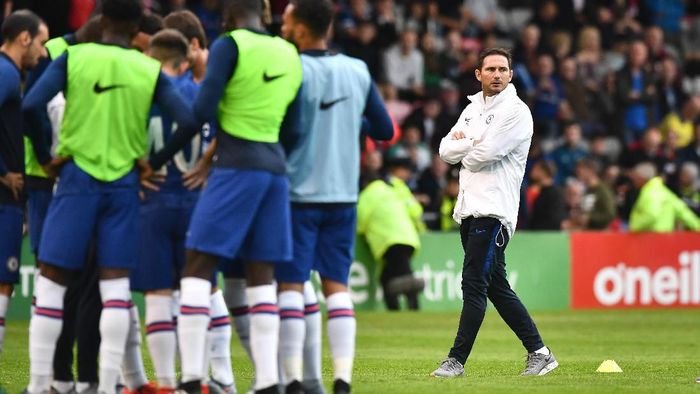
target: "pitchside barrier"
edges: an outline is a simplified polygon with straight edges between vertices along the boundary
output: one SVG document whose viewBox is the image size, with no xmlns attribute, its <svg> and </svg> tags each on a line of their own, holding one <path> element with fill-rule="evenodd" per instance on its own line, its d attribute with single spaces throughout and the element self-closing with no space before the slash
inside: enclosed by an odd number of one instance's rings
<svg viewBox="0 0 700 394">
<path fill-rule="evenodd" d="M 560 310 L 572 308 L 700 307 L 700 233 L 648 234 L 604 233 L 523 232 L 518 231 L 505 250 L 509 282 L 530 310 Z M 459 311 L 461 307 L 461 272 L 463 257 L 458 233 L 428 233 L 421 236 L 422 246 L 420 251 L 413 259 L 414 273 L 425 280 L 426 287 L 420 301 L 422 310 Z M 357 239 L 355 259 L 351 270 L 350 285 L 357 310 L 384 310 L 381 289 L 377 282 L 382 266 L 373 260 L 364 240 Z M 20 284 L 16 287 L 8 315 L 9 319 L 28 319 L 34 280 L 34 260 L 25 241 L 20 269 Z M 142 296 L 134 295 L 134 300 L 142 307 Z"/>
</svg>

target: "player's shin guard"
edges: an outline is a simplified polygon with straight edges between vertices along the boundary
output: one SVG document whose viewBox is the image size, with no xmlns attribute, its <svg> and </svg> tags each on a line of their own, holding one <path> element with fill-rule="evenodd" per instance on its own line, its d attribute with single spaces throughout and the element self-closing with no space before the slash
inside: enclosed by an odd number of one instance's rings
<svg viewBox="0 0 700 394">
<path fill-rule="evenodd" d="M 320 309 L 316 292 L 310 281 L 306 281 L 304 288 L 304 305 L 305 333 L 303 355 L 303 380 L 305 388 L 309 384 L 316 384 L 322 381 L 321 368 L 322 328 L 322 323 Z"/>
<path fill-rule="evenodd" d="M 250 309 L 250 341 L 255 370 L 255 390 L 263 389 L 278 384 L 278 347 L 280 319 L 279 319 L 275 287 L 271 285 L 262 285 L 264 286 L 248 287 L 246 293 Z"/>
<path fill-rule="evenodd" d="M 252 361 L 252 356 L 250 344 L 250 320 L 249 309 L 246 294 L 246 283 L 245 279 L 227 278 L 225 281 L 225 291 L 224 295 L 227 306 L 232 316 L 236 333 L 242 346 Z"/>
<path fill-rule="evenodd" d="M 30 362 L 30 380 L 28 388 L 28 393 L 42 393 L 50 390 L 53 367 L 53 361 L 57 340 L 61 332 L 63 315 L 63 304 L 66 287 L 58 284 L 44 277 L 39 277 L 36 282 L 35 287 L 36 306 L 30 322 L 29 332 Z"/>
<path fill-rule="evenodd" d="M 100 320 L 100 332 L 101 338 L 99 360 L 99 385 L 98 392 L 113 392 L 119 378 L 120 366 L 124 357 L 130 326 L 130 312 L 131 304 L 129 284 L 129 278 L 120 278 L 118 279 L 100 280 L 99 286 L 103 307 Z"/>
<path fill-rule="evenodd" d="M 335 380 L 339 379 L 350 384 L 351 380 L 355 348 L 356 323 L 353 306 L 349 292 L 341 292 L 333 294 L 327 298 L 328 317 L 327 332 L 333 360 L 334 368 L 334 376 Z"/>
<path fill-rule="evenodd" d="M 210 351 L 209 363 L 211 367 L 211 376 L 215 381 L 224 386 L 230 386 L 234 384 L 234 378 L 231 363 L 231 354 L 230 350 L 232 333 L 230 320 L 228 310 L 221 290 L 217 290 L 211 297 L 211 309 L 210 313 L 211 319 L 209 335 L 209 347 Z"/>
<path fill-rule="evenodd" d="M 176 382 L 175 365 L 176 343 L 175 327 L 173 322 L 172 305 L 172 296 L 166 295 L 149 294 L 145 296 L 146 312 L 146 330 L 147 334 L 146 338 L 149 351 L 154 368 L 158 386 L 166 388 L 176 388 Z"/>
<path fill-rule="evenodd" d="M 5 327 L 5 319 L 8 307 L 9 301 L 9 297 L 5 295 L 0 295 L 0 354 L 2 353 L 4 345 Z"/>
<path fill-rule="evenodd" d="M 191 277 L 181 279 L 181 303 L 177 331 L 181 363 L 183 383 L 203 380 L 203 365 L 207 340 L 207 330 L 210 320 L 210 300 L 211 284 L 209 280 Z"/>
<path fill-rule="evenodd" d="M 302 382 L 302 367 L 304 338 L 305 334 L 304 313 L 304 298 L 302 293 L 295 291 L 285 291 L 279 294 L 280 324 L 279 352 L 280 362 L 282 369 L 282 384 L 287 385 L 294 381 Z"/>
<path fill-rule="evenodd" d="M 122 372 L 125 384 L 131 391 L 136 390 L 142 386 L 146 385 L 148 382 L 145 372 L 141 350 L 141 331 L 138 307 L 132 303 L 129 312 L 130 315 L 129 328 L 124 357 L 122 364 Z"/>
</svg>

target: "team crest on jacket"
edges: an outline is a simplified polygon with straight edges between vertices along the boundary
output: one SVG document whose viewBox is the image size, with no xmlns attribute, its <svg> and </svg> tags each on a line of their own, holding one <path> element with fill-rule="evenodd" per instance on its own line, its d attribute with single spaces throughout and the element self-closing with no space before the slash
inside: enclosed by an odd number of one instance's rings
<svg viewBox="0 0 700 394">
<path fill-rule="evenodd" d="M 19 262 L 16 256 L 10 256 L 7 261 L 6 265 L 8 270 L 11 272 L 16 272 L 19 268 Z"/>
<path fill-rule="evenodd" d="M 494 117 L 493 113 L 492 115 L 489 115 L 486 120 L 486 124 L 490 124 Z"/>
<path fill-rule="evenodd" d="M 470 122 L 471 118 L 468 117 L 464 119 L 464 120 L 466 124 L 466 126 L 468 126 Z"/>
</svg>

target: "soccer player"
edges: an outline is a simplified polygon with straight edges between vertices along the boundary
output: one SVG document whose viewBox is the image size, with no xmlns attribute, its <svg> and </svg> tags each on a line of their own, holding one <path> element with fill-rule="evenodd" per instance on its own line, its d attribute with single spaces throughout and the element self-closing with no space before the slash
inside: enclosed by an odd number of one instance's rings
<svg viewBox="0 0 700 394">
<path fill-rule="evenodd" d="M 471 102 L 462 113 L 450 132 L 442 139 L 439 150 L 440 157 L 449 164 L 461 163 L 460 178 L 460 190 L 452 217 L 460 224 L 461 243 L 465 253 L 462 277 L 463 305 L 456 337 L 447 357 L 431 375 L 437 377 L 456 377 L 464 374 L 464 365 L 471 351 L 485 314 L 487 297 L 491 300 L 500 315 L 521 341 L 528 353 L 526 368 L 521 375 L 544 375 L 559 366 L 554 356 L 544 344 L 536 326 L 526 309 L 508 283 L 505 266 L 505 249 L 515 230 L 520 196 L 520 190 L 533 131 L 532 116 L 527 106 L 518 98 L 516 90 L 510 83 L 513 75 L 510 51 L 499 48 L 489 48 L 480 54 L 475 76 L 481 83 L 482 91 L 469 97 Z"/>
<path fill-rule="evenodd" d="M 183 176 L 200 159 L 205 138 L 205 130 L 194 138 L 191 145 L 176 154 L 171 162 L 160 173 L 164 178 L 157 192 L 145 192 L 140 211 L 141 242 L 139 266 L 131 272 L 131 289 L 145 292 L 147 343 L 154 366 L 160 392 L 173 392 L 176 386 L 175 365 L 176 340 L 173 310 L 173 289 L 177 284 L 184 262 L 184 243 L 191 214 L 200 191 L 200 187 L 188 188 L 183 181 Z M 192 79 L 189 69 L 187 40 L 178 30 L 165 29 L 153 36 L 150 42 L 148 54 L 161 62 L 163 72 L 172 82 L 186 101 L 192 102 L 200 88 Z M 230 334 L 231 330 L 223 297 L 220 290 L 212 294 L 212 304 L 217 306 L 210 329 L 210 345 L 216 345 L 217 355 L 214 359 L 213 377 L 220 386 L 230 388 L 234 383 L 230 363 Z M 149 151 L 159 151 L 178 126 L 154 106 L 148 123 L 149 139 Z M 227 330 L 229 334 L 222 339 L 218 332 Z"/>
<path fill-rule="evenodd" d="M 302 90 L 302 128 L 305 132 L 290 152 L 287 165 L 290 182 L 290 198 L 292 202 L 292 229 L 294 244 L 294 264 L 279 266 L 276 275 L 278 283 L 281 322 L 280 353 L 283 376 L 288 392 L 298 390 L 301 381 L 305 324 L 304 283 L 309 280 L 312 268 L 320 273 L 328 310 L 327 330 L 334 366 L 334 393 L 350 393 L 356 326 L 351 298 L 347 287 L 354 246 L 360 163 L 360 134 L 364 118 L 369 122 L 364 126 L 371 137 L 386 141 L 393 137 L 392 123 L 365 64 L 362 61 L 328 51 L 327 39 L 333 16 L 333 4 L 327 0 L 296 0 L 289 4 L 284 12 L 282 34 L 300 49 L 304 74 Z M 309 333 L 312 337 L 321 333 Z"/>
<path fill-rule="evenodd" d="M 176 11 L 169 14 L 163 19 L 164 27 L 178 30 L 185 36 L 189 44 L 189 59 L 192 76 L 196 83 L 201 83 L 204 77 L 206 70 L 206 65 L 209 53 L 207 46 L 207 40 L 202 26 L 196 15 L 190 11 L 184 10 L 182 11 Z"/>
<path fill-rule="evenodd" d="M 58 340 L 53 363 L 54 380 L 51 387 L 60 394 L 74 391 L 81 392 L 90 387 L 97 387 L 98 375 L 96 361 L 98 357 L 99 342 L 99 320 L 101 305 L 94 253 L 89 253 L 85 268 L 67 290 L 64 302 L 64 323 Z M 28 222 L 31 250 L 37 257 L 43 225 L 53 193 L 54 179 L 47 176 L 38 162 L 29 138 L 24 136 L 26 179 L 25 189 L 28 197 Z M 27 76 L 25 88 L 28 92 L 51 62 L 64 53 L 68 46 L 83 42 L 94 42 L 99 41 L 101 34 L 98 17 L 93 17 L 76 32 L 52 39 L 46 42 L 48 57 L 42 58 L 39 63 Z M 51 134 L 45 137 L 52 147 L 56 146 L 66 100 L 61 92 L 47 104 L 46 121 L 51 124 Z M 77 357 L 77 372 L 78 382 L 74 383 L 73 366 L 73 350 L 76 343 L 78 348 Z"/>
<path fill-rule="evenodd" d="M 248 286 L 246 294 L 250 308 L 251 346 L 256 373 L 254 389 L 260 393 L 277 393 L 278 376 L 277 353 L 279 322 L 276 292 L 273 284 L 275 264 L 288 262 L 292 259 L 287 177 L 285 173 L 285 156 L 279 138 L 294 138 L 298 132 L 298 93 L 301 82 L 301 65 L 296 48 L 282 39 L 264 33 L 261 21 L 262 3 L 258 0 L 231 0 L 225 11 L 227 23 L 232 30 L 224 34 L 212 44 L 205 78 L 194 105 L 195 114 L 202 123 L 216 116 L 220 127 L 217 134 L 216 155 L 208 182 L 195 207 L 188 232 L 186 262 L 181 281 L 181 306 L 177 329 L 182 363 L 182 388 L 189 393 L 199 392 L 202 375 L 201 361 L 204 355 L 206 330 L 209 323 L 211 276 L 221 258 L 244 262 Z M 190 136 L 178 131 L 161 152 L 166 156 L 179 149 Z M 158 169 L 163 163 L 160 153 L 150 159 L 152 167 Z"/>
<path fill-rule="evenodd" d="M 0 124 L 0 353 L 2 352 L 5 330 L 5 318 L 14 286 L 19 280 L 20 257 L 22 238 L 23 212 L 25 200 L 24 187 L 24 154 L 21 105 L 21 72 L 36 66 L 40 57 L 46 56 L 45 43 L 48 39 L 48 27 L 37 15 L 27 10 L 18 10 L 4 19 L 1 29 L 3 43 L 0 49 L 0 116 L 3 120 Z"/>
<path fill-rule="evenodd" d="M 29 393 L 41 393 L 49 390 L 55 344 L 62 326 L 63 298 L 72 271 L 81 269 L 88 244 L 95 237 L 97 258 L 100 269 L 100 293 L 102 299 L 99 392 L 112 392 L 116 385 L 129 331 L 131 305 L 128 272 L 137 261 L 138 236 L 139 176 L 134 165 L 146 152 L 147 137 L 144 128 L 153 102 L 176 121 L 183 132 L 195 134 L 198 129 L 191 112 L 171 83 L 160 71 L 160 63 L 127 47 L 137 32 L 142 10 L 139 0 L 104 0 L 101 21 L 103 31 L 101 44 L 87 43 L 72 46 L 53 62 L 26 97 L 23 104 L 24 118 L 29 124 L 27 130 L 40 163 L 48 175 L 61 174 L 54 197 L 50 205 L 42 235 L 39 256 L 41 275 L 35 286 L 36 307 L 30 323 L 30 374 Z M 43 135 L 49 134 L 40 118 L 48 101 L 61 91 L 66 93 L 66 105 L 57 150 L 58 157 L 51 159 Z M 141 177 L 145 178 L 152 173 L 144 163 Z"/>
</svg>

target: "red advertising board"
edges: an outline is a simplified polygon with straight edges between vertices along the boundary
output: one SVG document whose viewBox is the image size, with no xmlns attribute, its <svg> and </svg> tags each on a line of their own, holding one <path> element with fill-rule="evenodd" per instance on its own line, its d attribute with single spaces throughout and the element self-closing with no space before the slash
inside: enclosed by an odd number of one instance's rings
<svg viewBox="0 0 700 394">
<path fill-rule="evenodd" d="M 571 271 L 572 297 L 572 307 L 577 308 L 678 307 L 700 306 L 700 233 L 651 234 L 601 233 L 572 233 L 571 239 L 572 267 Z"/>
</svg>

